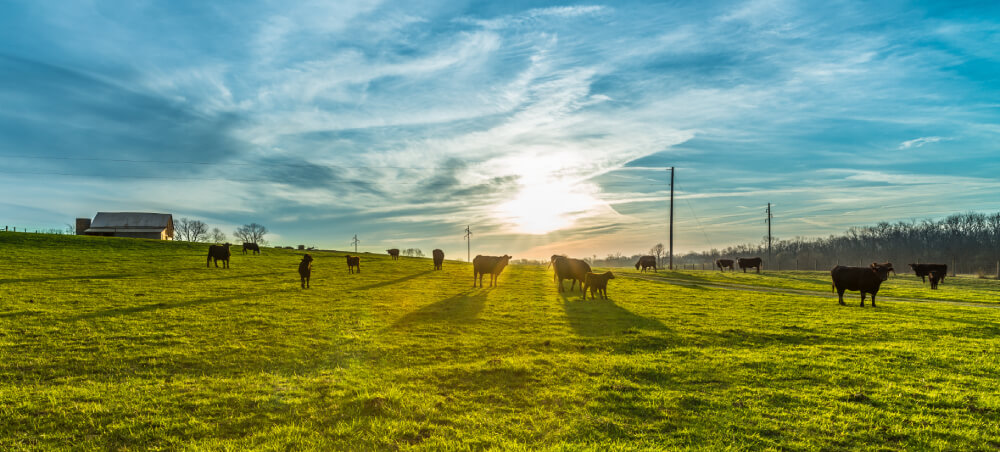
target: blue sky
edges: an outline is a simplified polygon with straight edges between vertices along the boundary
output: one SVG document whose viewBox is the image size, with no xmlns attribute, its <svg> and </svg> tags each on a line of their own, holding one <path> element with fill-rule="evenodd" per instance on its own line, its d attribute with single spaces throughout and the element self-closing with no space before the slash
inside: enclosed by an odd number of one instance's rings
<svg viewBox="0 0 1000 452">
<path fill-rule="evenodd" d="M 201 2 L 6 1 L 0 4 L 0 188 L 0 223 L 53 228 L 98 211 L 154 211 L 200 219 L 227 232 L 252 220 L 270 227 L 272 243 L 346 249 L 354 233 L 369 252 L 394 247 L 442 248 L 451 257 L 464 256 L 463 228 L 473 226 L 473 253 L 535 258 L 561 252 L 579 256 L 642 252 L 667 239 L 668 166 L 677 166 L 676 247 L 679 252 L 757 241 L 765 234 L 764 207 L 773 203 L 776 237 L 823 236 L 857 225 L 1000 208 L 1000 6 L 995 2 L 799 2 L 777 1 L 691 2 Z"/>
</svg>

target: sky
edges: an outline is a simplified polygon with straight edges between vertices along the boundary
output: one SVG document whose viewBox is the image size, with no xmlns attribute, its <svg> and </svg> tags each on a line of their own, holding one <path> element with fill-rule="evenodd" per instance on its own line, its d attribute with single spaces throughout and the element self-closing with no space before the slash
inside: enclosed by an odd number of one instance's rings
<svg viewBox="0 0 1000 452">
<path fill-rule="evenodd" d="M 0 225 L 54 229 L 100 211 L 148 211 L 201 220 L 230 234 L 240 224 L 256 222 L 268 227 L 270 244 L 346 250 L 357 233 L 361 252 L 398 248 L 443 249 L 449 258 L 466 258 L 465 227 L 472 229 L 472 253 L 542 259 L 555 253 L 583 256 L 640 253 L 668 240 L 670 167 L 675 167 L 675 253 L 760 242 L 766 234 L 765 207 L 772 203 L 776 238 L 821 237 L 861 225 L 1000 209 L 1000 2 L 727 1 L 668 2 L 258 1 L 4 1 L 0 6 Z"/>
</svg>

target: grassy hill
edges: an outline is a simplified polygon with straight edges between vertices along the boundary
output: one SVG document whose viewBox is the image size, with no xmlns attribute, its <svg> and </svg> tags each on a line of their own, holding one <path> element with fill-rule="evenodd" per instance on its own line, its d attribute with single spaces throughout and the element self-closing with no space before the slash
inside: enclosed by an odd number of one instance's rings
<svg viewBox="0 0 1000 452">
<path fill-rule="evenodd" d="M 0 233 L 0 449 L 352 449 L 479 449 L 483 448 L 626 449 L 999 449 L 1000 309 L 952 303 L 881 301 L 878 308 L 858 308 L 856 292 L 847 307 L 838 306 L 820 272 L 722 276 L 708 272 L 662 272 L 646 280 L 625 269 L 609 287 L 610 301 L 580 299 L 579 293 L 559 294 L 544 267 L 512 266 L 501 276 L 499 288 L 472 289 L 470 265 L 447 260 L 442 271 L 433 271 L 431 260 L 362 255 L 362 274 L 348 275 L 342 252 L 315 252 L 313 288 L 301 291 L 296 270 L 301 251 L 265 249 L 262 256 L 233 255 L 232 269 L 205 268 L 206 245 L 123 239 Z M 886 283 L 884 291 L 901 297 L 996 302 L 997 282 L 949 278 L 936 294 L 903 276 Z M 816 295 L 766 292 L 771 287 L 816 290 Z M 708 284 L 733 283 L 761 288 L 724 287 Z"/>
</svg>

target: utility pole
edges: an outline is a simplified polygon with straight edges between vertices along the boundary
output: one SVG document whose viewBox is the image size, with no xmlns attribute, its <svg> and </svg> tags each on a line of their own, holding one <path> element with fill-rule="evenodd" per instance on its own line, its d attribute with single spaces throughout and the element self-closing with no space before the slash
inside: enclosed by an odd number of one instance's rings
<svg viewBox="0 0 1000 452">
<path fill-rule="evenodd" d="M 355 248 L 355 252 L 357 255 L 357 247 L 359 243 L 359 240 L 356 234 L 355 233 L 352 243 Z"/>
<path fill-rule="evenodd" d="M 768 246 L 767 250 L 768 256 L 768 265 L 772 264 L 771 263 L 772 247 L 771 249 L 772 241 L 771 228 L 773 215 L 771 209 L 771 203 L 768 203 L 768 206 L 766 210 L 767 219 L 766 220 L 768 227 Z"/>
<path fill-rule="evenodd" d="M 471 237 L 472 235 L 471 228 L 468 224 L 467 227 L 465 231 L 466 233 L 464 237 L 464 238 L 467 242 L 467 258 L 468 262 L 471 262 Z"/>
<path fill-rule="evenodd" d="M 669 269 L 673 271 L 673 249 L 674 251 L 673 242 L 674 220 L 674 178 L 675 168 L 671 166 L 670 170 L 671 174 L 670 181 L 670 203 L 669 246 Z"/>
</svg>

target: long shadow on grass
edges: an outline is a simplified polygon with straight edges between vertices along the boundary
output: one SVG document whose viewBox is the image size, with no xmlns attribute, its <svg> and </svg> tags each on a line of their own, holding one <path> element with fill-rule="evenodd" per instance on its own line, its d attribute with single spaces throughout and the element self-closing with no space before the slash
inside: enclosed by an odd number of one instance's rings
<svg viewBox="0 0 1000 452">
<path fill-rule="evenodd" d="M 592 300 L 585 300 L 573 294 L 560 293 L 568 321 L 576 333 L 581 336 L 594 337 L 618 335 L 636 330 L 645 330 L 667 332 L 672 331 L 658 320 L 637 315 L 609 300 L 596 299 Z"/>
<path fill-rule="evenodd" d="M 108 309 L 93 312 L 70 317 L 65 321 L 73 321 L 122 316 L 166 309 L 172 309 L 199 306 L 207 304 L 222 302 L 281 292 L 297 291 L 299 289 L 280 289 L 266 292 L 267 293 L 245 294 L 240 294 L 231 296 L 206 298 L 173 303 L 154 303 L 128 307 Z"/>
<path fill-rule="evenodd" d="M 346 289 L 348 291 L 357 291 L 373 289 L 392 285 L 401 283 L 410 280 L 414 279 L 433 272 L 433 270 L 428 270 L 423 272 L 410 275 L 400 278 L 393 280 L 385 281 L 367 285 Z"/>
<path fill-rule="evenodd" d="M 76 280 L 87 280 L 92 279 L 96 280 L 109 279 L 120 279 L 141 276 L 148 276 L 148 274 L 141 275 L 139 274 L 107 274 L 105 275 L 70 276 L 50 277 L 26 278 L 18 278 L 0 279 L 0 284 L 12 283 L 31 282 L 67 281 Z"/>
<path fill-rule="evenodd" d="M 443 322 L 464 324 L 474 322 L 484 307 L 489 291 L 479 292 L 475 295 L 470 295 L 473 291 L 469 290 L 422 307 L 403 316 L 392 325 L 391 329 L 407 328 L 418 324 Z"/>
</svg>

